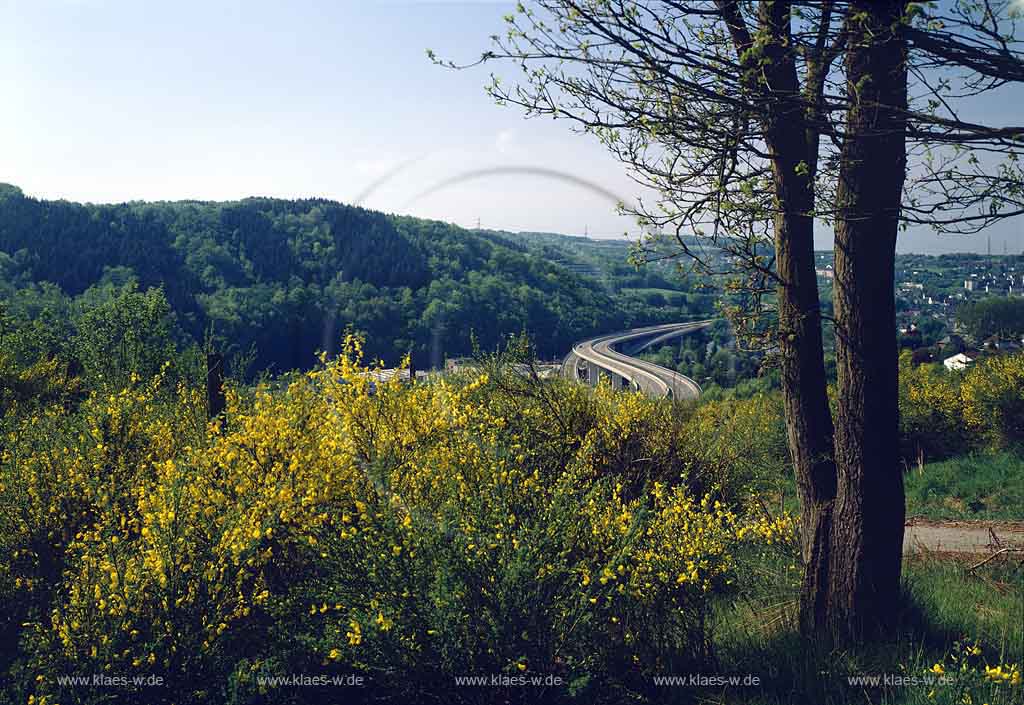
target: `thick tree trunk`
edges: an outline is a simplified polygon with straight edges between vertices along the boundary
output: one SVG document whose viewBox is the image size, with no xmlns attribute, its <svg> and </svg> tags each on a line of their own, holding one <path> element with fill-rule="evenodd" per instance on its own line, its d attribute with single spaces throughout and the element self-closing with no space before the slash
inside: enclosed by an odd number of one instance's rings
<svg viewBox="0 0 1024 705">
<path fill-rule="evenodd" d="M 799 491 L 802 513 L 801 542 L 805 568 L 801 594 L 800 614 L 801 630 L 806 634 L 814 634 L 824 624 L 827 605 L 829 550 L 833 505 L 836 492 L 836 474 L 833 459 L 833 431 L 831 414 L 828 403 L 822 348 L 821 322 L 813 250 L 813 220 L 788 211 L 800 200 L 783 184 L 779 191 L 787 198 L 785 210 L 776 216 L 776 266 L 781 282 L 777 289 L 779 317 L 779 343 L 781 355 L 781 381 L 787 426 L 788 441 Z M 774 168 L 777 182 L 785 182 L 786 160 L 777 160 L 783 163 Z"/>
<path fill-rule="evenodd" d="M 881 635 L 892 625 L 899 599 L 904 517 L 904 489 L 898 461 L 898 392 L 894 297 L 894 257 L 905 168 L 906 46 L 897 33 L 904 2 L 862 0 L 851 4 L 848 15 L 847 88 L 850 101 L 837 196 L 834 301 L 835 307 L 838 408 L 835 429 L 835 457 L 838 480 L 832 527 L 828 604 L 829 629 L 839 639 L 858 639 Z"/>
<path fill-rule="evenodd" d="M 801 545 L 805 568 L 801 596 L 801 629 L 806 633 L 816 633 L 826 616 L 831 523 L 836 487 L 833 453 L 833 429 L 827 394 L 818 288 L 815 267 L 813 235 L 814 186 L 813 174 L 817 164 L 817 141 L 808 138 L 806 105 L 802 98 L 791 44 L 789 3 L 779 2 L 760 5 L 760 23 L 774 40 L 765 49 L 767 64 L 764 70 L 769 93 L 766 135 L 771 157 L 777 211 L 774 224 L 779 322 L 778 337 L 781 359 L 781 379 L 788 438 L 802 509 Z"/>
</svg>

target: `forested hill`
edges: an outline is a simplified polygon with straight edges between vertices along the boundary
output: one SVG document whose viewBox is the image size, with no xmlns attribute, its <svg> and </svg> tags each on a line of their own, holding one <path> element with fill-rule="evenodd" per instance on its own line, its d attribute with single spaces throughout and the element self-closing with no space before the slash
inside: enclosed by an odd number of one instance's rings
<svg viewBox="0 0 1024 705">
<path fill-rule="evenodd" d="M 0 294 L 10 309 L 25 314 L 137 285 L 140 290 L 162 286 L 185 340 L 201 341 L 209 330 L 230 350 L 258 350 L 257 367 L 278 370 L 309 367 L 317 350 L 332 348 L 347 325 L 367 335 L 367 352 L 390 363 L 411 349 L 419 366 L 440 364 L 444 356 L 469 353 L 473 334 L 484 349 L 496 346 L 503 336 L 527 330 L 544 356 L 562 355 L 574 340 L 592 333 L 674 318 L 685 313 L 685 296 L 659 306 L 553 262 L 508 236 L 466 230 L 440 222 L 392 216 L 323 199 L 288 200 L 253 198 L 230 202 L 137 202 L 104 206 L 28 198 L 16 187 L 0 184 Z"/>
</svg>

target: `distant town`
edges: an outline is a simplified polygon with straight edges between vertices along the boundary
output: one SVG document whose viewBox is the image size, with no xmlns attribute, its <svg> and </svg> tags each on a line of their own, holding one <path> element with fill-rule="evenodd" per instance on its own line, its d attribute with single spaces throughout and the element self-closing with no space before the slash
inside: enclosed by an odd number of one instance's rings
<svg viewBox="0 0 1024 705">
<path fill-rule="evenodd" d="M 964 369 L 983 355 L 1020 351 L 1024 324 L 1024 255 L 958 253 L 941 255 L 902 254 L 896 256 L 896 315 L 900 347 L 914 350 L 914 362 L 942 362 L 950 370 Z M 823 289 L 823 299 L 828 298 L 834 279 L 832 252 L 819 252 L 816 256 L 816 270 Z"/>
</svg>

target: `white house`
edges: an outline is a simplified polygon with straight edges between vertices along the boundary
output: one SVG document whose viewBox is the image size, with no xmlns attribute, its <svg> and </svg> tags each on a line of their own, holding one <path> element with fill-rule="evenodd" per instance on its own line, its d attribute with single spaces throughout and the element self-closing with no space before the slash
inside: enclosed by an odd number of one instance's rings
<svg viewBox="0 0 1024 705">
<path fill-rule="evenodd" d="M 964 370 L 974 362 L 975 359 L 963 353 L 957 353 L 957 354 L 944 359 L 943 363 L 946 369 L 953 371 L 957 371 Z"/>
</svg>

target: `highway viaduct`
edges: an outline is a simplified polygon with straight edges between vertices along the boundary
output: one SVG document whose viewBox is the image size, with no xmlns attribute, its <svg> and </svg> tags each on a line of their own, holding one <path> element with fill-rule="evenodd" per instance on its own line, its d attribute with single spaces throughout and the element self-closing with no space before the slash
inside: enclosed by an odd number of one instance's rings
<svg viewBox="0 0 1024 705">
<path fill-rule="evenodd" d="M 713 319 L 693 322 L 665 324 L 632 329 L 600 336 L 577 343 L 563 361 L 561 372 L 564 377 L 596 386 L 602 378 L 609 379 L 613 387 L 638 391 L 655 398 L 696 399 L 701 393 L 700 386 L 692 379 L 667 368 L 627 355 L 614 348 L 629 342 L 640 343 L 634 349 L 635 353 L 645 348 L 711 326 Z"/>
</svg>

